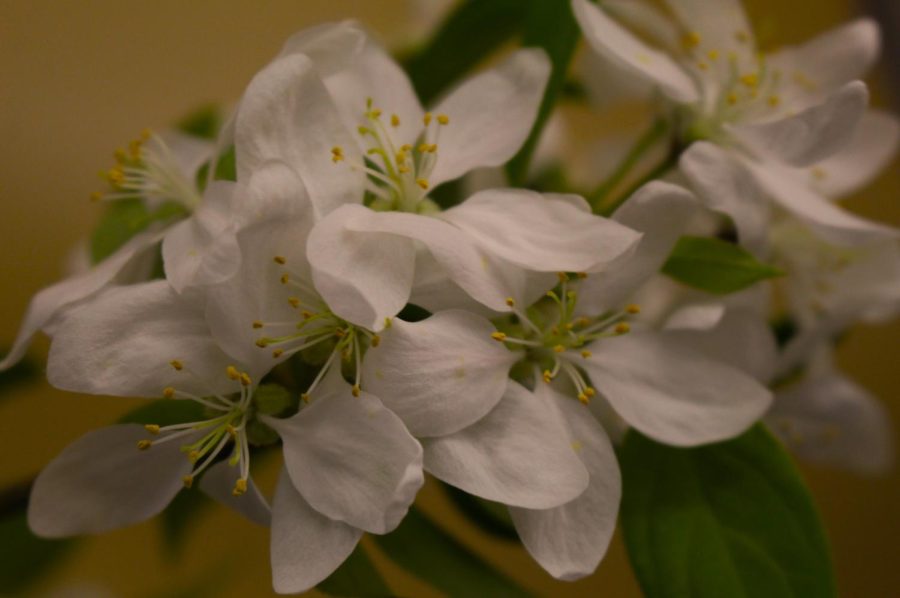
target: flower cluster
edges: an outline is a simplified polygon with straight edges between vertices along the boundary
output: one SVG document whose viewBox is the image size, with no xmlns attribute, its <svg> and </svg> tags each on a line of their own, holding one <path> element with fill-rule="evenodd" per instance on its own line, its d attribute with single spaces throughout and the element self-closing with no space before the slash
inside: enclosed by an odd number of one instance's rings
<svg viewBox="0 0 900 598">
<path fill-rule="evenodd" d="M 88 433 L 64 450 L 35 480 L 27 516 L 33 531 L 47 537 L 102 532 L 151 518 L 192 485 L 271 530 L 273 582 L 278 592 L 306 591 L 330 575 L 352 552 L 363 533 L 388 534 L 401 523 L 428 474 L 469 494 L 506 505 L 525 548 L 554 577 L 569 580 L 592 574 L 605 553 L 615 526 L 622 489 L 614 445 L 629 428 L 666 445 L 688 447 L 734 438 L 762 418 L 802 455 L 862 469 L 883 469 L 889 456 L 888 431 L 876 400 L 832 368 L 832 338 L 858 320 L 886 319 L 900 306 L 900 258 L 894 229 L 853 216 L 833 201 L 863 185 L 892 157 L 899 129 L 893 116 L 867 109 L 867 87 L 857 79 L 877 54 L 878 32 L 869 21 L 855 22 L 802 46 L 760 55 L 738 0 L 710 9 L 704 2 L 668 0 L 673 19 L 644 3 L 572 1 L 572 9 L 592 51 L 646 85 L 670 136 L 671 166 L 616 203 L 610 214 L 569 189 L 497 185 L 463 196 L 452 183 L 478 169 L 502 167 L 520 150 L 535 125 L 552 67 L 541 49 L 521 49 L 457 86 L 433 106 L 423 107 L 402 67 L 356 22 L 327 24 L 296 34 L 252 81 L 214 140 L 148 132 L 119 152 L 96 201 L 138 203 L 147 225 L 86 269 L 36 295 L 3 369 L 20 360 L 32 336 L 41 329 L 52 337 L 47 377 L 57 388 L 91 394 L 156 398 L 176 408 L 165 421 L 117 424 Z M 661 272 L 685 235 L 727 240 L 756 264 L 769 263 L 781 274 L 725 296 L 675 282 Z M 271 502 L 253 483 L 253 456 L 279 448 L 284 466 Z M 771 323 L 790 330 L 778 345 Z M 438 192 L 450 187 L 459 195 L 447 203 Z M 550 147 L 564 162 L 566 147 Z"/>
</svg>

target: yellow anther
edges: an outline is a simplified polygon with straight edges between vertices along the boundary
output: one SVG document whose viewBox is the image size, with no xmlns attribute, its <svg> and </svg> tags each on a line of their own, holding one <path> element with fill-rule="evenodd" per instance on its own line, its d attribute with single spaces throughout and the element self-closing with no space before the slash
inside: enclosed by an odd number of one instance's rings
<svg viewBox="0 0 900 598">
<path fill-rule="evenodd" d="M 237 430 L 233 425 L 230 425 L 226 426 L 226 431 L 232 438 L 236 438 L 237 434 Z"/>
<path fill-rule="evenodd" d="M 430 144 L 427 149 L 428 154 L 429 153 L 435 153 L 439 150 L 437 144 Z"/>
<path fill-rule="evenodd" d="M 154 435 L 156 435 L 160 433 L 160 427 L 159 425 L 151 424 L 146 424 L 144 427 L 146 431 Z"/>
<path fill-rule="evenodd" d="M 584 317 L 580 317 L 575 320 L 575 322 L 576 326 L 581 327 L 585 327 L 589 325 L 590 324 L 590 320 L 588 318 Z"/>
<path fill-rule="evenodd" d="M 445 125 L 449 124 L 449 117 L 445 114 L 439 114 L 437 117 L 438 124 Z"/>
<path fill-rule="evenodd" d="M 507 297 L 505 300 L 506 305 L 510 307 L 514 307 L 516 303 L 513 297 Z"/>
<path fill-rule="evenodd" d="M 175 389 L 172 387 L 166 387 L 163 391 L 163 396 L 168 399 L 170 399 L 174 397 L 175 393 Z"/>
<path fill-rule="evenodd" d="M 340 146 L 336 146 L 331 149 L 332 157 L 332 161 L 336 163 L 344 159 L 343 151 Z"/>
<path fill-rule="evenodd" d="M 137 160 L 140 158 L 142 143 L 143 145 L 143 141 L 139 139 L 140 140 L 134 140 L 129 143 L 129 152 L 132 159 Z"/>
<path fill-rule="evenodd" d="M 407 153 L 401 150 L 397 152 L 395 158 L 397 163 L 399 164 L 403 164 L 406 160 L 408 156 Z"/>
<path fill-rule="evenodd" d="M 272 353 L 273 358 L 278 358 L 284 353 L 284 349 L 274 349 Z"/>
<path fill-rule="evenodd" d="M 286 258 L 282 256 L 274 256 L 273 261 L 278 264 L 283 265 L 286 263 Z"/>
<path fill-rule="evenodd" d="M 630 304 L 626 306 L 625 311 L 630 314 L 639 314 L 641 311 L 641 307 L 637 304 Z"/>
<path fill-rule="evenodd" d="M 727 95 L 726 100 L 729 105 L 733 106 L 737 104 L 739 100 L 739 99 L 736 93 L 732 92 Z"/>
<path fill-rule="evenodd" d="M 288 283 L 290 279 L 289 275 L 287 273 L 283 274 L 282 274 L 280 278 L 280 282 L 283 284 L 287 284 Z"/>
<path fill-rule="evenodd" d="M 177 371 L 181 371 L 184 367 L 182 362 L 181 361 L 176 359 L 169 362 L 170 365 Z"/>
<path fill-rule="evenodd" d="M 190 489 L 192 487 L 194 479 L 192 475 L 187 475 L 182 477 L 182 481 L 184 486 L 186 489 Z"/>
<path fill-rule="evenodd" d="M 399 117 L 395 114 L 392 114 L 391 117 L 391 121 L 390 121 L 392 126 L 397 127 L 401 124 Z"/>
<path fill-rule="evenodd" d="M 240 379 L 240 373 L 235 366 L 229 365 L 226 369 L 226 373 L 229 378 L 236 381 Z"/>
<path fill-rule="evenodd" d="M 590 401 L 590 399 L 586 394 L 582 392 L 577 395 L 578 400 L 583 404 L 587 405 Z"/>
<path fill-rule="evenodd" d="M 429 126 L 431 122 L 433 117 L 432 113 L 428 112 L 426 112 L 423 117 L 423 122 L 425 126 Z"/>
<path fill-rule="evenodd" d="M 305 403 L 309 403 L 310 399 L 310 397 L 309 393 L 301 393 L 300 397 L 303 402 Z"/>
<path fill-rule="evenodd" d="M 142 141 L 146 141 L 152 136 L 152 132 L 150 128 L 144 128 L 140 133 L 140 140 Z"/>
<path fill-rule="evenodd" d="M 429 151 L 430 145 L 426 143 L 422 143 L 417 147 L 417 151 L 420 153 L 425 153 Z"/>
<path fill-rule="evenodd" d="M 269 340 L 265 338 L 260 338 L 255 341 L 255 345 L 260 348 L 267 348 L 269 344 Z"/>
<path fill-rule="evenodd" d="M 426 191 L 429 187 L 429 184 L 427 180 L 427 179 L 422 178 L 417 178 L 416 180 L 416 184 L 421 188 Z"/>
<path fill-rule="evenodd" d="M 405 174 L 411 172 L 411 168 L 409 166 L 405 165 L 400 165 L 398 168 L 398 172 L 402 173 L 400 174 Z"/>
<path fill-rule="evenodd" d="M 381 341 L 381 337 L 380 336 L 376 334 L 371 338 L 370 345 L 373 349 L 379 346 Z"/>
<path fill-rule="evenodd" d="M 140 450 L 144 451 L 149 449 L 152 445 L 152 441 L 148 440 L 141 440 L 137 442 L 137 448 Z"/>
<path fill-rule="evenodd" d="M 491 333 L 491 338 L 499 342 L 502 342 L 506 340 L 507 336 L 505 333 L 499 331 Z"/>
<path fill-rule="evenodd" d="M 565 326 L 564 326 L 567 331 L 570 331 L 574 329 L 575 325 L 573 322 L 569 322 L 571 323 L 566 323 Z"/>
<path fill-rule="evenodd" d="M 400 151 L 404 152 L 408 152 L 412 151 L 412 146 L 409 144 L 404 144 L 400 147 Z"/>
<path fill-rule="evenodd" d="M 236 481 L 234 487 L 232 491 L 232 495 L 236 497 L 243 495 L 247 490 L 248 484 L 246 479 L 241 478 Z"/>
<path fill-rule="evenodd" d="M 313 313 L 307 310 L 305 310 L 301 312 L 301 316 L 306 320 L 311 319 L 314 315 Z"/>
<path fill-rule="evenodd" d="M 718 50 L 712 49 L 707 52 L 707 56 L 710 60 L 714 62 L 718 60 L 720 56 L 720 54 Z"/>
<path fill-rule="evenodd" d="M 193 450 L 188 453 L 187 457 L 191 463 L 195 463 L 199 460 L 201 456 L 200 452 L 196 450 Z"/>
<path fill-rule="evenodd" d="M 300 299 L 297 297 L 288 297 L 288 302 L 292 307 L 297 308 L 298 308 L 301 303 Z"/>
<path fill-rule="evenodd" d="M 392 318 L 386 317 L 385 320 L 385 324 L 384 328 L 387 329 L 392 327 Z"/>
<path fill-rule="evenodd" d="M 361 390 L 359 385 L 358 384 L 354 384 L 351 389 L 351 392 L 354 397 L 359 397 L 361 393 Z"/>
<path fill-rule="evenodd" d="M 585 395 L 590 398 L 594 397 L 596 394 L 596 390 L 589 386 L 584 388 L 584 393 Z"/>
<path fill-rule="evenodd" d="M 124 148 L 118 148 L 114 151 L 113 156 L 117 162 L 122 163 L 126 162 L 128 158 L 128 154 Z"/>
<path fill-rule="evenodd" d="M 369 117 L 373 119 L 378 119 L 382 115 L 382 111 L 377 108 L 375 108 L 369 111 Z"/>
<path fill-rule="evenodd" d="M 624 334 L 628 333 L 631 329 L 630 325 L 626 322 L 621 322 L 615 326 L 614 330 L 616 334 Z"/>
<path fill-rule="evenodd" d="M 569 279 L 568 275 L 564 272 L 558 272 L 557 274 L 560 282 L 567 282 Z"/>
<path fill-rule="evenodd" d="M 701 70 L 706 71 L 709 69 L 709 65 L 706 63 L 701 61 L 697 63 L 697 67 Z"/>
<path fill-rule="evenodd" d="M 249 386 L 253 383 L 250 377 L 246 372 L 242 372 L 240 375 L 240 381 L 243 386 Z"/>
<path fill-rule="evenodd" d="M 758 74 L 754 73 L 749 73 L 740 77 L 740 82 L 746 86 L 752 88 L 756 87 L 759 83 L 759 79 Z"/>
<path fill-rule="evenodd" d="M 124 179 L 124 174 L 120 168 L 116 167 L 106 172 L 106 177 L 111 183 L 116 184 L 121 183 Z"/>
<path fill-rule="evenodd" d="M 577 278 L 581 280 L 583 280 L 587 278 L 588 277 L 588 273 L 584 272 L 577 272 L 576 275 Z"/>
<path fill-rule="evenodd" d="M 811 172 L 813 176 L 818 180 L 824 180 L 827 176 L 827 171 L 822 168 L 817 166 L 812 168 Z"/>
<path fill-rule="evenodd" d="M 542 374 L 542 377 L 545 383 L 549 383 L 552 381 L 553 377 L 552 372 L 549 370 L 544 370 Z"/>
<path fill-rule="evenodd" d="M 780 105 L 781 101 L 780 97 L 777 95 L 773 95 L 769 97 L 767 101 L 769 105 L 770 106 L 774 108 Z"/>
<path fill-rule="evenodd" d="M 562 345 L 558 344 L 553 347 L 553 351 L 557 353 L 561 353 L 565 352 L 566 348 Z"/>
<path fill-rule="evenodd" d="M 261 321 L 257 320 L 252 323 L 252 328 L 255 329 L 260 329 L 264 327 L 264 323 Z"/>
<path fill-rule="evenodd" d="M 102 199 L 103 195 L 101 192 L 92 192 L 90 196 L 90 200 L 94 202 L 98 202 Z"/>
<path fill-rule="evenodd" d="M 740 43 L 747 43 L 749 40 L 749 35 L 744 31 L 740 30 L 735 32 L 735 39 Z"/>
<path fill-rule="evenodd" d="M 582 350 L 581 352 L 581 356 L 586 359 L 591 357 L 592 356 L 592 352 L 589 350 Z"/>
<path fill-rule="evenodd" d="M 683 47 L 687 50 L 691 50 L 699 46 L 701 42 L 701 38 L 698 32 L 687 32 L 682 38 L 682 43 Z"/>
</svg>

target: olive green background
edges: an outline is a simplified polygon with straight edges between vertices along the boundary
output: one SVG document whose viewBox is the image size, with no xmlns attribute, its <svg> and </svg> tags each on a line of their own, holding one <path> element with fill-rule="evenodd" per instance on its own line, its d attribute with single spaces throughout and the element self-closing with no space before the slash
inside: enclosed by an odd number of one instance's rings
<svg viewBox="0 0 900 598">
<path fill-rule="evenodd" d="M 67 252 L 91 229 L 99 211 L 87 198 L 100 184 L 96 171 L 111 166 L 111 152 L 147 126 L 161 128 L 200 103 L 236 99 L 252 75 L 272 57 L 288 34 L 321 21 L 357 17 L 391 40 L 403 39 L 410 27 L 404 20 L 408 4 L 399 0 L 191 1 L 0 0 L 0 307 L 0 344 L 11 342 L 30 295 L 59 278 Z M 218 507 L 195 521 L 190 541 L 182 555 L 162 555 L 159 527 L 152 522 L 87 540 L 36 590 L 41 595 L 64 590 L 81 597 L 93 587 L 124 597 L 164 596 L 203 584 L 219 596 L 270 596 L 267 532 Z M 803 467 L 830 532 L 842 596 L 895 596 L 900 584 L 896 545 L 899 535 L 900 476 L 867 479 L 831 470 Z M 84 431 L 110 422 L 138 401 L 62 393 L 41 382 L 0 398 L 0 487 L 27 478 Z M 429 484 L 421 496 L 422 505 L 485 557 L 545 596 L 639 596 L 619 537 L 594 577 L 572 584 L 553 581 L 520 548 L 487 539 L 450 509 L 441 493 Z M 900 422 L 897 346 L 900 323 L 883 327 L 855 329 L 841 350 L 840 360 L 845 370 L 887 402 L 895 423 Z M 858 8 L 844 0 L 748 0 L 749 8 L 765 46 L 803 40 L 856 14 Z M 871 189 L 851 200 L 851 206 L 866 215 L 900 226 L 898 162 Z M 434 596 L 419 582 L 379 557 L 378 561 L 396 593 L 407 596 Z M 598 117 L 588 134 L 600 134 L 613 126 Z M 31 353 L 43 359 L 47 344 L 41 340 Z M 876 92 L 875 104 L 888 105 L 888 95 Z M 272 483 L 273 466 L 263 473 L 264 483 Z"/>
</svg>

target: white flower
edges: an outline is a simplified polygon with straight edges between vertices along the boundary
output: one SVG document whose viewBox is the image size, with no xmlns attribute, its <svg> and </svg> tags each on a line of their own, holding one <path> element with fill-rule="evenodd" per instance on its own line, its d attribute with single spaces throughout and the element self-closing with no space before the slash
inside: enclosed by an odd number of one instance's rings
<svg viewBox="0 0 900 598">
<path fill-rule="evenodd" d="M 364 392 L 352 392 L 336 367 L 320 385 L 314 399 L 291 418 L 278 419 L 266 413 L 257 382 L 268 369 L 239 361 L 221 350 L 206 326 L 203 302 L 179 296 L 163 281 L 112 289 L 65 316 L 51 349 L 48 378 L 57 387 L 81 392 L 127 396 L 157 396 L 200 403 L 205 411 L 198 421 L 166 426 L 119 425 L 93 432 L 73 444 L 43 471 L 34 486 L 28 517 L 35 532 L 49 537 L 103 531 L 139 521 L 160 512 L 184 484 L 190 486 L 202 473 L 201 488 L 260 523 L 269 521 L 268 507 L 250 479 L 250 444 L 269 443 L 281 436 L 286 465 L 271 510 L 275 588 L 282 592 L 303 591 L 323 580 L 350 554 L 363 532 L 386 533 L 398 525 L 422 483 L 422 446 L 407 432 L 402 422 L 373 396 Z M 269 431 L 260 437 L 260 426 Z"/>
<path fill-rule="evenodd" d="M 678 107 L 679 135 L 685 144 L 696 140 L 680 158 L 680 168 L 708 206 L 732 216 L 742 242 L 752 249 L 760 245 L 771 211 L 770 201 L 816 228 L 820 234 L 835 242 L 858 243 L 896 235 L 893 230 L 855 217 L 806 188 L 807 174 L 797 170 L 811 167 L 836 154 L 850 143 L 869 101 L 865 85 L 857 81 L 878 54 L 878 31 L 873 22 L 861 19 L 800 46 L 765 55 L 758 54 L 740 0 L 717 3 L 714 9 L 690 0 L 668 0 L 668 4 L 678 21 L 672 22 L 642 4 L 640 11 L 625 8 L 624 3 L 613 3 L 612 11 L 655 37 L 666 52 L 652 48 L 586 0 L 573 0 L 573 7 L 589 44 L 598 52 L 654 84 Z"/>
</svg>

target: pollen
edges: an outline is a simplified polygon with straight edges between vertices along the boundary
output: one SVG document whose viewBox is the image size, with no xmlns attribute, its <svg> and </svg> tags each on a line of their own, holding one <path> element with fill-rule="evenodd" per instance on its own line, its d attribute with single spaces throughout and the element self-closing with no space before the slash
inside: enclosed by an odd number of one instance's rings
<svg viewBox="0 0 900 598">
<path fill-rule="evenodd" d="M 641 307 L 637 304 L 630 304 L 626 306 L 625 311 L 630 314 L 639 314 L 641 311 Z"/>
<path fill-rule="evenodd" d="M 200 459 L 201 455 L 200 451 L 195 450 L 191 450 L 188 454 L 188 458 L 191 463 L 195 463 Z"/>
<path fill-rule="evenodd" d="M 427 180 L 423 178 L 417 178 L 416 180 L 416 184 L 421 188 L 426 191 L 429 187 L 429 184 Z"/>
<path fill-rule="evenodd" d="M 390 121 L 392 126 L 396 127 L 400 126 L 401 122 L 399 116 L 395 114 L 392 114 L 391 117 Z"/>
<path fill-rule="evenodd" d="M 152 445 L 152 441 L 148 440 L 141 440 L 137 442 L 137 448 L 142 451 L 148 450 Z"/>
<path fill-rule="evenodd" d="M 587 405 L 590 401 L 590 398 L 586 393 L 582 392 L 577 395 L 578 400 L 583 404 Z"/>
<path fill-rule="evenodd" d="M 259 329 L 263 328 L 264 324 L 262 321 L 257 320 L 252 323 L 252 328 L 255 329 Z"/>
<path fill-rule="evenodd" d="M 505 300 L 506 305 L 510 307 L 514 307 L 516 303 L 513 297 L 507 297 Z"/>
<path fill-rule="evenodd" d="M 289 275 L 285 273 L 286 274 L 281 275 L 280 279 L 281 284 L 287 284 L 290 280 L 290 279 Z"/>
<path fill-rule="evenodd" d="M 709 60 L 714 62 L 718 60 L 720 56 L 720 54 L 718 50 L 712 49 L 707 52 L 707 56 Z"/>
<path fill-rule="evenodd" d="M 431 122 L 433 117 L 432 113 L 428 112 L 426 112 L 423 117 L 423 122 L 425 126 L 429 126 Z"/>
<path fill-rule="evenodd" d="M 562 345 L 558 344 L 553 347 L 553 351 L 556 353 L 561 353 L 565 352 L 566 348 Z"/>
<path fill-rule="evenodd" d="M 581 356 L 586 359 L 591 357 L 592 356 L 592 352 L 589 350 L 582 350 L 581 352 Z"/>
<path fill-rule="evenodd" d="M 584 388 L 584 394 L 589 398 L 593 398 L 596 394 L 596 390 L 592 387 L 589 386 Z"/>
<path fill-rule="evenodd" d="M 491 338 L 499 342 L 502 342 L 506 340 L 507 336 L 505 333 L 497 331 L 491 334 Z"/>
<path fill-rule="evenodd" d="M 759 83 L 759 76 L 755 73 L 749 73 L 740 77 L 740 82 L 746 86 L 750 88 L 755 88 Z"/>
<path fill-rule="evenodd" d="M 269 344 L 269 340 L 265 338 L 260 338 L 255 341 L 255 345 L 260 348 L 267 348 Z M 236 379 L 238 378 L 233 378 Z"/>
<path fill-rule="evenodd" d="M 144 427 L 146 431 L 154 435 L 158 435 L 160 432 L 160 426 L 155 424 L 148 424 L 144 426 Z"/>
<path fill-rule="evenodd" d="M 190 489 L 192 487 L 194 479 L 192 475 L 186 475 L 181 478 L 183 479 L 182 480 L 183 484 L 186 489 Z"/>
<path fill-rule="evenodd" d="M 381 337 L 377 334 L 372 336 L 370 344 L 371 348 L 375 348 L 379 346 L 381 341 Z"/>
<path fill-rule="evenodd" d="M 180 371 L 182 370 L 184 366 L 182 361 L 176 359 L 169 362 L 169 363 L 176 371 Z"/>
<path fill-rule="evenodd" d="M 284 350 L 279 348 L 272 351 L 272 357 L 277 359 L 278 358 L 284 353 Z"/>
<path fill-rule="evenodd" d="M 309 393 L 301 393 L 300 397 L 301 401 L 305 403 L 309 403 L 310 399 L 310 397 Z"/>
<path fill-rule="evenodd" d="M 682 41 L 683 47 L 687 50 L 691 50 L 699 46 L 702 41 L 700 35 L 696 32 L 689 32 L 683 36 Z"/>
<path fill-rule="evenodd" d="M 242 372 L 240 375 L 240 381 L 243 386 L 249 386 L 253 383 L 250 377 L 246 372 Z"/>
<path fill-rule="evenodd" d="M 163 391 L 163 396 L 168 399 L 169 399 L 173 398 L 175 393 L 175 389 L 172 387 L 166 387 Z"/>
<path fill-rule="evenodd" d="M 229 378 L 236 381 L 240 379 L 240 373 L 233 364 L 226 367 L 226 373 Z"/>
<path fill-rule="evenodd" d="M 284 265 L 286 262 L 286 258 L 282 256 L 275 256 L 273 259 L 275 263 L 279 264 L 280 265 Z"/>
<path fill-rule="evenodd" d="M 232 495 L 236 497 L 243 495 L 247 490 L 248 483 L 246 479 L 241 478 L 236 481 L 234 487 L 232 491 Z"/>
<path fill-rule="evenodd" d="M 393 327 L 392 326 L 392 318 L 388 317 L 386 317 L 385 320 L 385 325 L 384 327 L 385 329 Z"/>
<path fill-rule="evenodd" d="M 615 326 L 614 330 L 616 334 L 624 334 L 629 333 L 631 329 L 630 325 L 626 322 L 621 322 Z"/>
<path fill-rule="evenodd" d="M 351 389 L 352 395 L 355 397 L 359 397 L 361 393 L 361 390 L 359 384 L 354 384 Z"/>
<path fill-rule="evenodd" d="M 289 297 L 288 299 L 288 303 L 294 308 L 298 308 L 301 302 L 299 298 L 297 297 Z"/>
<path fill-rule="evenodd" d="M 549 370 L 544 370 L 542 374 L 542 377 L 545 383 L 549 383 L 553 380 L 553 375 L 551 371 Z"/>
<path fill-rule="evenodd" d="M 332 157 L 332 161 L 335 163 L 342 161 L 344 158 L 343 150 L 340 146 L 336 146 L 331 149 Z"/>
</svg>

